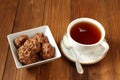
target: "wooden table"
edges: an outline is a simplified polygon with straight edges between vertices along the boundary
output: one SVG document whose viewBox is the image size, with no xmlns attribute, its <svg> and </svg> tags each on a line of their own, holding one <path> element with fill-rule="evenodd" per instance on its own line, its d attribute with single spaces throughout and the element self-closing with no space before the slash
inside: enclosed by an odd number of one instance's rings
<svg viewBox="0 0 120 80">
<path fill-rule="evenodd" d="M 120 38 L 119 34 L 120 30 L 120 22 L 119 17 L 120 19 L 120 0 L 0 0 L 0 80 L 120 80 Z M 68 60 L 63 54 L 60 48 L 60 41 L 65 33 L 68 25 L 71 21 L 75 19 L 81 17 L 88 17 L 93 18 L 97 20 L 104 25 L 104 27 L 106 31 L 106 38 L 110 46 L 108 53 L 103 60 L 95 64 L 91 65 L 83 65 L 83 66 L 85 73 L 82 75 L 78 74 L 75 67 L 74 63 Z M 8 42 L 6 38 L 8 34 L 20 31 L 37 27 L 44 25 L 49 25 L 50 28 L 52 32 L 56 42 L 61 52 L 62 56 L 61 58 L 49 63 L 41 65 L 38 66 L 30 69 L 17 69 L 14 62 Z"/>
</svg>

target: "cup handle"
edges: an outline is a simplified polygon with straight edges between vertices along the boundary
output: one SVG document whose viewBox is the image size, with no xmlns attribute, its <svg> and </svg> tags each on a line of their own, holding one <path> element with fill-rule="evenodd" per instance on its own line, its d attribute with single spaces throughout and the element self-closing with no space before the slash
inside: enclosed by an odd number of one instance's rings
<svg viewBox="0 0 120 80">
<path fill-rule="evenodd" d="M 109 46 L 105 39 L 99 44 L 104 48 L 103 54 L 104 53 L 105 53 L 109 50 Z"/>
</svg>

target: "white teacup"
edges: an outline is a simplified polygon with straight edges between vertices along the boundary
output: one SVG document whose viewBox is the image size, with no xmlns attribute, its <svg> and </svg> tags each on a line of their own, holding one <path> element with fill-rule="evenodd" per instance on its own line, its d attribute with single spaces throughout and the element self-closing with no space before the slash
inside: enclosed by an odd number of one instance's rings
<svg viewBox="0 0 120 80">
<path fill-rule="evenodd" d="M 105 40 L 105 30 L 103 26 L 101 25 L 103 24 L 101 24 L 97 21 L 93 19 L 89 18 L 79 18 L 74 20 L 68 25 L 67 32 L 64 36 L 63 38 L 63 42 L 64 46 L 68 49 L 68 48 L 72 48 L 74 52 L 75 53 L 80 54 L 78 53 L 83 54 L 90 54 L 98 51 L 95 51 L 99 49 L 99 47 L 100 47 L 104 48 L 102 49 L 102 53 L 106 53 L 109 49 L 109 45 L 108 44 Z M 101 36 L 99 40 L 95 43 L 91 44 L 86 44 L 80 43 L 76 41 L 71 37 L 70 32 L 72 28 L 73 26 L 74 28 L 74 25 L 78 23 L 81 23 L 84 22 L 90 23 L 95 25 L 95 27 L 96 27 L 100 30 Z M 79 54 L 78 56 L 80 56 Z"/>
</svg>

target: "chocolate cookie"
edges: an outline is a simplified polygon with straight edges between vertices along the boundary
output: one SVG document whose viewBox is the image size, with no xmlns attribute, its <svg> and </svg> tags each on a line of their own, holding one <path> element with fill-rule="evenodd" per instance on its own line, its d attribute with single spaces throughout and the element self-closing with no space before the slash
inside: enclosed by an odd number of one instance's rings
<svg viewBox="0 0 120 80">
<path fill-rule="evenodd" d="M 22 35 L 18 37 L 17 37 L 14 41 L 15 46 L 18 48 L 24 44 L 24 43 L 28 38 L 28 36 L 26 35 Z"/>
<path fill-rule="evenodd" d="M 48 42 L 48 40 L 46 36 L 45 37 L 43 33 L 38 33 L 32 38 L 34 39 L 40 43 L 41 44 L 47 42 Z"/>
<path fill-rule="evenodd" d="M 48 59 L 54 57 L 55 53 L 55 51 L 54 47 L 51 47 L 53 46 L 49 43 L 44 43 L 42 46 L 42 52 L 40 54 L 43 59 Z"/>
<path fill-rule="evenodd" d="M 29 39 L 22 45 L 24 46 L 21 46 L 18 50 L 18 57 L 19 61 L 23 64 L 28 64 L 33 63 L 39 60 L 38 52 L 41 50 L 40 44 L 35 40 L 33 39 Z"/>
</svg>

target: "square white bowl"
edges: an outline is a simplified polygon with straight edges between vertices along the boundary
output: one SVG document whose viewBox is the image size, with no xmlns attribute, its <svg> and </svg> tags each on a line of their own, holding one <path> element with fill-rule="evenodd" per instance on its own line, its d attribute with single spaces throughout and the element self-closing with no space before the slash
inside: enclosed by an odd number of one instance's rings
<svg viewBox="0 0 120 80">
<path fill-rule="evenodd" d="M 26 68 L 36 66 L 41 64 L 44 63 L 54 60 L 61 57 L 61 54 L 55 41 L 49 28 L 46 24 L 45 26 L 40 26 L 40 27 L 27 30 L 21 31 L 22 32 L 18 32 L 11 34 L 10 34 L 7 36 L 9 44 L 11 49 L 12 55 L 13 57 L 17 68 Z M 25 65 L 21 64 L 18 59 L 17 54 L 17 49 L 14 44 L 13 40 L 17 37 L 24 34 L 30 36 L 28 37 L 32 37 L 37 33 L 41 33 L 41 32 L 47 37 L 50 43 L 55 49 L 55 56 L 52 58 L 44 60 L 40 60 L 34 63 L 29 64 Z"/>
</svg>

